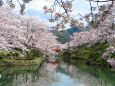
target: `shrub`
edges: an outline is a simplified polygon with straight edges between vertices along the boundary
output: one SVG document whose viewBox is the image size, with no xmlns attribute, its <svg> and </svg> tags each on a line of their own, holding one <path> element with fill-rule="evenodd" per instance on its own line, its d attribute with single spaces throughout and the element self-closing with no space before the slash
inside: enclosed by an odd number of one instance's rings
<svg viewBox="0 0 115 86">
<path fill-rule="evenodd" d="M 4 58 L 5 57 L 5 53 L 1 52 L 0 53 L 0 59 Z"/>
<path fill-rule="evenodd" d="M 27 55 L 26 59 L 31 60 L 42 56 L 43 54 L 37 49 L 33 49 L 31 50 L 29 51 L 31 52 L 27 52 L 26 51 Z"/>
</svg>

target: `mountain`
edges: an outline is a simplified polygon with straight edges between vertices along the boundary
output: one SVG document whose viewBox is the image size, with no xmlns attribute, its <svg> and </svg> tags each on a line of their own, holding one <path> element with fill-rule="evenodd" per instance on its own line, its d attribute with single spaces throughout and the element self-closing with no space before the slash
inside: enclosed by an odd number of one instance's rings
<svg viewBox="0 0 115 86">
<path fill-rule="evenodd" d="M 74 32 L 81 32 L 82 30 L 76 27 L 72 28 L 70 28 L 64 31 L 58 32 L 60 31 L 54 30 L 50 30 L 52 33 L 58 37 L 57 40 L 61 42 L 63 44 L 70 41 L 71 40 L 70 36 L 73 35 Z"/>
<path fill-rule="evenodd" d="M 68 34 L 73 35 L 74 32 L 82 32 L 82 30 L 76 27 L 72 28 L 67 29 L 67 33 L 70 33 Z"/>
</svg>

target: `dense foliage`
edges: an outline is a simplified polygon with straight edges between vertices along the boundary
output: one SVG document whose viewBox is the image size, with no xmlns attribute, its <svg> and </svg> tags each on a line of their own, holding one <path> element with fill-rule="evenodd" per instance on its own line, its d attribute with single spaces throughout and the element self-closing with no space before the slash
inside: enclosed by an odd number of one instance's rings
<svg viewBox="0 0 115 86">
<path fill-rule="evenodd" d="M 89 64 L 93 64 L 102 65 L 106 63 L 103 59 L 102 56 L 103 54 L 106 50 L 109 45 L 106 43 L 98 43 L 90 47 L 87 46 L 89 45 L 83 45 L 78 47 L 72 48 L 72 50 L 71 51 L 67 50 L 64 51 L 62 57 L 64 57 L 66 59 L 67 57 L 67 60 L 69 56 L 71 59 L 77 59 L 84 60 Z"/>
</svg>

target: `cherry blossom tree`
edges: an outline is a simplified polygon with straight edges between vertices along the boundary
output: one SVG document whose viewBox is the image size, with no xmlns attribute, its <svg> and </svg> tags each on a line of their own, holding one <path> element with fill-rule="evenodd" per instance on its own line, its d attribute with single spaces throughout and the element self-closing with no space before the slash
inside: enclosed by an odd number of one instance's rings
<svg viewBox="0 0 115 86">
<path fill-rule="evenodd" d="M 0 0 L 0 6 L 1 6 L 5 3 L 7 3 L 11 8 L 15 8 L 17 4 L 14 3 L 17 2 L 18 3 L 20 7 L 20 12 L 19 10 L 20 14 L 24 14 L 25 10 L 25 4 L 30 2 L 31 1 L 33 0 Z"/>
<path fill-rule="evenodd" d="M 25 34 L 26 34 L 26 38 L 28 42 L 28 45 L 32 47 L 39 48 L 41 50 L 42 50 L 47 53 L 49 52 L 53 52 L 51 53 L 55 52 L 52 50 L 55 49 L 58 45 L 61 49 L 61 43 L 57 42 L 57 37 L 56 37 L 49 31 L 48 30 L 47 26 L 42 22 L 38 21 L 35 17 L 30 17 L 28 18 L 24 18 L 26 19 L 22 22 L 26 23 L 24 25 L 28 28 L 25 30 L 27 30 Z"/>
<path fill-rule="evenodd" d="M 69 46 L 72 47 L 86 44 L 92 45 L 90 44 L 94 44 L 98 42 L 107 42 L 109 45 L 109 49 L 108 47 L 106 51 L 102 56 L 103 60 L 104 59 L 114 67 L 115 67 L 115 64 L 114 66 L 115 59 L 111 58 L 113 56 L 111 55 L 115 53 L 115 22 L 114 24 L 115 20 L 115 1 L 113 1 L 112 4 L 108 5 L 103 5 L 100 9 L 100 10 L 97 14 L 93 15 L 93 17 L 94 22 L 92 22 L 92 19 L 90 22 L 90 18 L 92 15 L 90 14 L 89 14 L 85 16 L 87 19 L 89 24 L 92 29 L 92 30 L 82 32 L 78 33 L 75 33 L 73 37 L 72 38 L 73 40 L 67 44 L 71 45 Z M 105 13 L 106 12 L 108 13 Z"/>
<path fill-rule="evenodd" d="M 84 28 L 84 26 L 83 22 L 78 20 L 79 19 L 74 19 L 72 15 L 71 14 L 73 10 L 73 4 L 71 3 L 75 0 L 54 0 L 54 2 L 50 7 L 46 6 L 43 7 L 44 13 L 47 14 L 51 14 L 51 19 L 50 17 L 49 22 L 51 22 L 58 23 L 51 28 L 57 29 L 56 30 L 61 28 L 62 30 L 65 29 L 67 24 L 69 23 L 70 25 L 70 27 L 78 27 L 82 29 Z"/>
<path fill-rule="evenodd" d="M 58 46 L 62 45 L 58 42 L 57 41 L 55 36 L 49 31 L 48 30 L 47 26 L 41 21 L 40 22 L 37 18 L 30 16 L 32 17 L 23 17 L 19 15 L 13 13 L 9 7 L 4 6 L 0 8 L 0 14 L 1 12 L 0 16 L 1 20 L 0 18 L 0 50 L 4 51 L 8 51 L 13 49 L 15 48 L 19 48 L 23 50 L 28 50 L 28 47 L 33 48 L 37 48 L 43 52 L 45 52 L 50 53 L 54 51 L 52 49 L 56 48 L 56 46 Z"/>
<path fill-rule="evenodd" d="M 100 40 L 97 33 L 99 31 L 95 30 L 89 30 L 91 31 L 87 31 L 76 33 L 78 32 L 74 33 L 74 34 L 71 38 L 73 39 L 68 43 L 65 44 L 68 45 L 68 47 L 74 47 L 87 44 L 93 44 L 99 41 Z"/>
<path fill-rule="evenodd" d="M 50 22 L 54 22 L 58 23 L 52 28 L 57 29 L 61 28 L 64 29 L 66 25 L 66 24 L 70 23 L 71 28 L 72 27 L 76 26 L 82 29 L 83 27 L 84 29 L 84 25 L 82 19 L 83 21 L 83 17 L 80 18 L 80 22 L 79 19 L 73 19 L 71 15 L 71 13 L 73 10 L 73 3 L 71 3 L 75 0 L 53 0 L 54 3 L 49 7 L 48 6 L 44 6 L 43 9 L 45 14 L 49 13 L 51 14 L 51 18 L 49 20 Z M 113 4 L 114 0 L 87 0 L 89 1 L 91 13 L 86 15 L 85 18 L 87 18 L 86 20 L 91 27 L 92 25 L 94 29 L 99 24 L 100 20 L 103 20 L 110 11 L 109 11 L 111 8 Z M 20 13 L 23 14 L 25 9 L 25 4 L 30 2 L 31 1 L 33 0 L 15 0 L 16 1 L 19 3 L 21 10 L 20 8 Z M 6 1 L 10 7 L 14 8 L 15 7 L 14 0 L 10 0 L 6 0 Z M 106 3 L 105 2 L 107 3 L 110 2 L 112 3 L 108 6 L 102 5 L 104 6 L 100 6 L 99 3 L 104 3 L 102 2 Z M 99 13 L 94 14 L 93 11 L 95 11 L 98 7 Z M 93 2 L 97 3 L 97 7 L 93 6 L 92 7 L 92 2 L 95 3 Z M 3 0 L 0 0 L 0 6 L 4 5 L 3 4 Z M 107 8 L 106 10 L 104 9 Z"/>
<path fill-rule="evenodd" d="M 22 49 L 26 49 L 26 48 L 23 44 L 25 41 L 26 43 L 26 40 L 23 33 L 24 32 L 23 28 L 25 27 L 21 26 L 21 21 L 20 17 L 16 15 L 13 13 L 11 13 L 11 9 L 6 6 L 7 7 L 1 7 L 0 10 L 0 43 L 1 41 L 0 45 L 0 49 L 2 50 L 6 50 L 6 51 L 10 50 L 15 47 L 18 47 Z"/>
</svg>

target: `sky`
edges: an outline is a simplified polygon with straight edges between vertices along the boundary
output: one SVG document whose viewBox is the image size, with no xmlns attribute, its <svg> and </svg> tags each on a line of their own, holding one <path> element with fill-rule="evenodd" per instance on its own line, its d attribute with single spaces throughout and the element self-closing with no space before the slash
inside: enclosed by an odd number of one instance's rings
<svg viewBox="0 0 115 86">
<path fill-rule="evenodd" d="M 50 14 L 45 15 L 43 9 L 43 8 L 46 4 L 49 8 L 53 3 L 53 0 L 48 0 L 50 1 L 46 0 L 34 0 L 30 2 L 31 3 L 26 4 L 26 10 L 25 15 L 28 16 L 30 15 L 38 17 L 38 19 L 43 20 L 44 20 L 44 21 L 49 27 L 55 25 L 55 23 L 51 23 L 47 20 L 50 18 Z M 90 9 L 88 1 L 84 0 L 74 0 L 73 5 L 73 12 L 71 14 L 72 16 L 77 17 L 77 16 L 79 13 L 83 15 L 84 15 L 90 12 Z M 69 25 L 66 27 L 69 28 Z"/>
<path fill-rule="evenodd" d="M 47 5 L 49 7 L 52 5 L 54 0 L 32 0 L 32 1 L 26 4 L 26 9 L 24 17 L 25 16 L 35 16 L 40 20 L 41 20 L 50 27 L 54 25 L 55 25 L 55 23 L 51 23 L 47 20 L 50 18 L 50 14 L 45 15 L 43 9 L 44 6 Z M 80 13 L 82 15 L 86 15 L 84 14 L 90 13 L 90 5 L 88 1 L 86 0 L 74 0 L 73 3 L 73 12 L 70 14 L 76 18 L 79 16 L 76 16 Z M 18 12 L 20 8 L 20 7 L 16 1 L 17 0 L 13 0 L 16 5 L 17 5 L 15 9 L 15 11 L 17 11 Z M 96 4 L 97 3 L 93 3 L 91 4 L 95 6 Z M 20 0 L 19 0 L 20 2 L 22 1 Z M 69 29 L 69 26 L 68 27 Z"/>
</svg>

